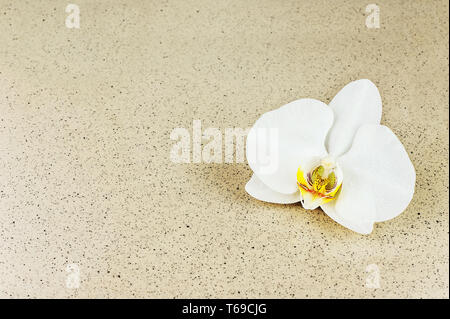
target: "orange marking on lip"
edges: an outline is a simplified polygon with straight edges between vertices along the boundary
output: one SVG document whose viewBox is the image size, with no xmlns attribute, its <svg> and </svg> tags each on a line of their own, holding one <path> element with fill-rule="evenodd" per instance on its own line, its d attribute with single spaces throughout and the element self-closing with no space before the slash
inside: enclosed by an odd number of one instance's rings
<svg viewBox="0 0 450 319">
<path fill-rule="evenodd" d="M 302 188 L 304 190 L 314 195 L 314 196 L 318 196 L 322 198 L 330 199 L 334 199 L 335 197 L 336 196 L 331 196 L 323 194 L 314 190 L 309 189 L 308 187 L 298 182 L 297 181 L 298 186 Z"/>
</svg>

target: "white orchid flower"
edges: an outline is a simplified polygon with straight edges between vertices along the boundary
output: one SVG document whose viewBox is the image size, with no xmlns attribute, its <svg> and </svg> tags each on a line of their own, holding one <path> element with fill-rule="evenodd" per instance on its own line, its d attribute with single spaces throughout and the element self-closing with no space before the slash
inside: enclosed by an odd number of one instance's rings
<svg viewBox="0 0 450 319">
<path fill-rule="evenodd" d="M 390 129 L 380 124 L 382 109 L 381 98 L 377 88 L 371 81 L 364 79 L 349 83 L 335 96 L 329 105 L 315 99 L 299 99 L 261 116 L 250 130 L 247 139 L 247 159 L 254 174 L 244 188 L 252 196 L 262 201 L 285 204 L 301 202 L 305 209 L 315 209 L 320 206 L 326 214 L 341 225 L 361 234 L 371 234 L 374 222 L 381 222 L 394 218 L 404 211 L 413 197 L 415 182 L 415 170 L 403 145 Z"/>
</svg>

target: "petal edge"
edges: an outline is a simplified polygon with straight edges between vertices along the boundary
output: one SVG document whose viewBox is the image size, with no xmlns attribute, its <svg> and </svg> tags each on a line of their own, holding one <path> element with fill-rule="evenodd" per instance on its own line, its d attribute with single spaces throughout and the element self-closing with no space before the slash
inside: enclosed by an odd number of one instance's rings
<svg viewBox="0 0 450 319">
<path fill-rule="evenodd" d="M 254 174 L 253 174 L 250 180 L 246 183 L 245 189 L 249 195 L 259 200 L 272 203 L 283 204 L 290 204 L 299 202 L 301 198 L 298 190 L 296 193 L 288 194 L 284 194 L 276 192 L 272 190 L 267 186 Z"/>
<path fill-rule="evenodd" d="M 360 126 L 366 124 L 379 124 L 381 119 L 382 111 L 382 102 L 381 97 L 377 88 L 373 82 L 367 79 L 362 79 L 351 82 L 341 89 L 332 100 L 329 105 L 333 111 L 335 120 L 333 126 L 330 130 L 326 140 L 326 147 L 331 156 L 337 157 L 343 154 L 349 150 L 352 144 L 353 139 Z"/>
</svg>

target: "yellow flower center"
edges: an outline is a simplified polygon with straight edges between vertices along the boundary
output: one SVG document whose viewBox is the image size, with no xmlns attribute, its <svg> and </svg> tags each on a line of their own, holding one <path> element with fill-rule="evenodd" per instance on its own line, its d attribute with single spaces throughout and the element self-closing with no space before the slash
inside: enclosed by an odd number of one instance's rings
<svg viewBox="0 0 450 319">
<path fill-rule="evenodd" d="M 335 199 L 338 195 L 342 184 L 342 178 L 337 175 L 337 168 L 333 161 L 329 159 L 323 159 L 320 164 L 315 167 L 305 174 L 305 173 L 300 166 L 297 173 L 297 183 L 302 196 L 302 204 L 305 209 L 314 209 L 325 203 Z"/>
</svg>

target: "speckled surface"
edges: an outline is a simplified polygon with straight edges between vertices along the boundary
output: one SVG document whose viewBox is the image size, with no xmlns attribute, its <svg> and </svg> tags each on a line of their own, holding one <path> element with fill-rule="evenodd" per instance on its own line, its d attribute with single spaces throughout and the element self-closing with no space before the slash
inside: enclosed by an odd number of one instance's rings
<svg viewBox="0 0 450 319">
<path fill-rule="evenodd" d="M 81 11 L 81 29 L 65 28 L 65 3 L 54 1 L 0 1 L 0 205 L 0 297 L 261 297 L 440 298 L 449 296 L 448 168 L 448 1 L 376 1 L 381 10 L 381 29 L 366 29 L 364 8 L 371 1 L 278 1 L 274 0 L 226 1 L 76 1 Z M 298 205 L 272 205 L 249 198 L 243 188 L 251 173 L 247 164 L 174 164 L 169 161 L 172 128 L 192 126 L 192 119 L 201 119 L 203 127 L 249 127 L 263 113 L 300 97 L 314 97 L 327 103 L 344 84 L 359 78 L 370 78 L 379 88 L 383 101 L 383 122 L 397 134 L 409 152 L 417 172 L 416 194 L 407 210 L 394 220 L 377 224 L 371 236 L 358 235 L 336 224 L 321 211 L 307 212 Z M 77 263 L 81 273 L 79 289 L 66 288 L 66 264 Z M 365 288 L 367 265 L 376 264 L 380 271 L 380 288 Z"/>
</svg>

